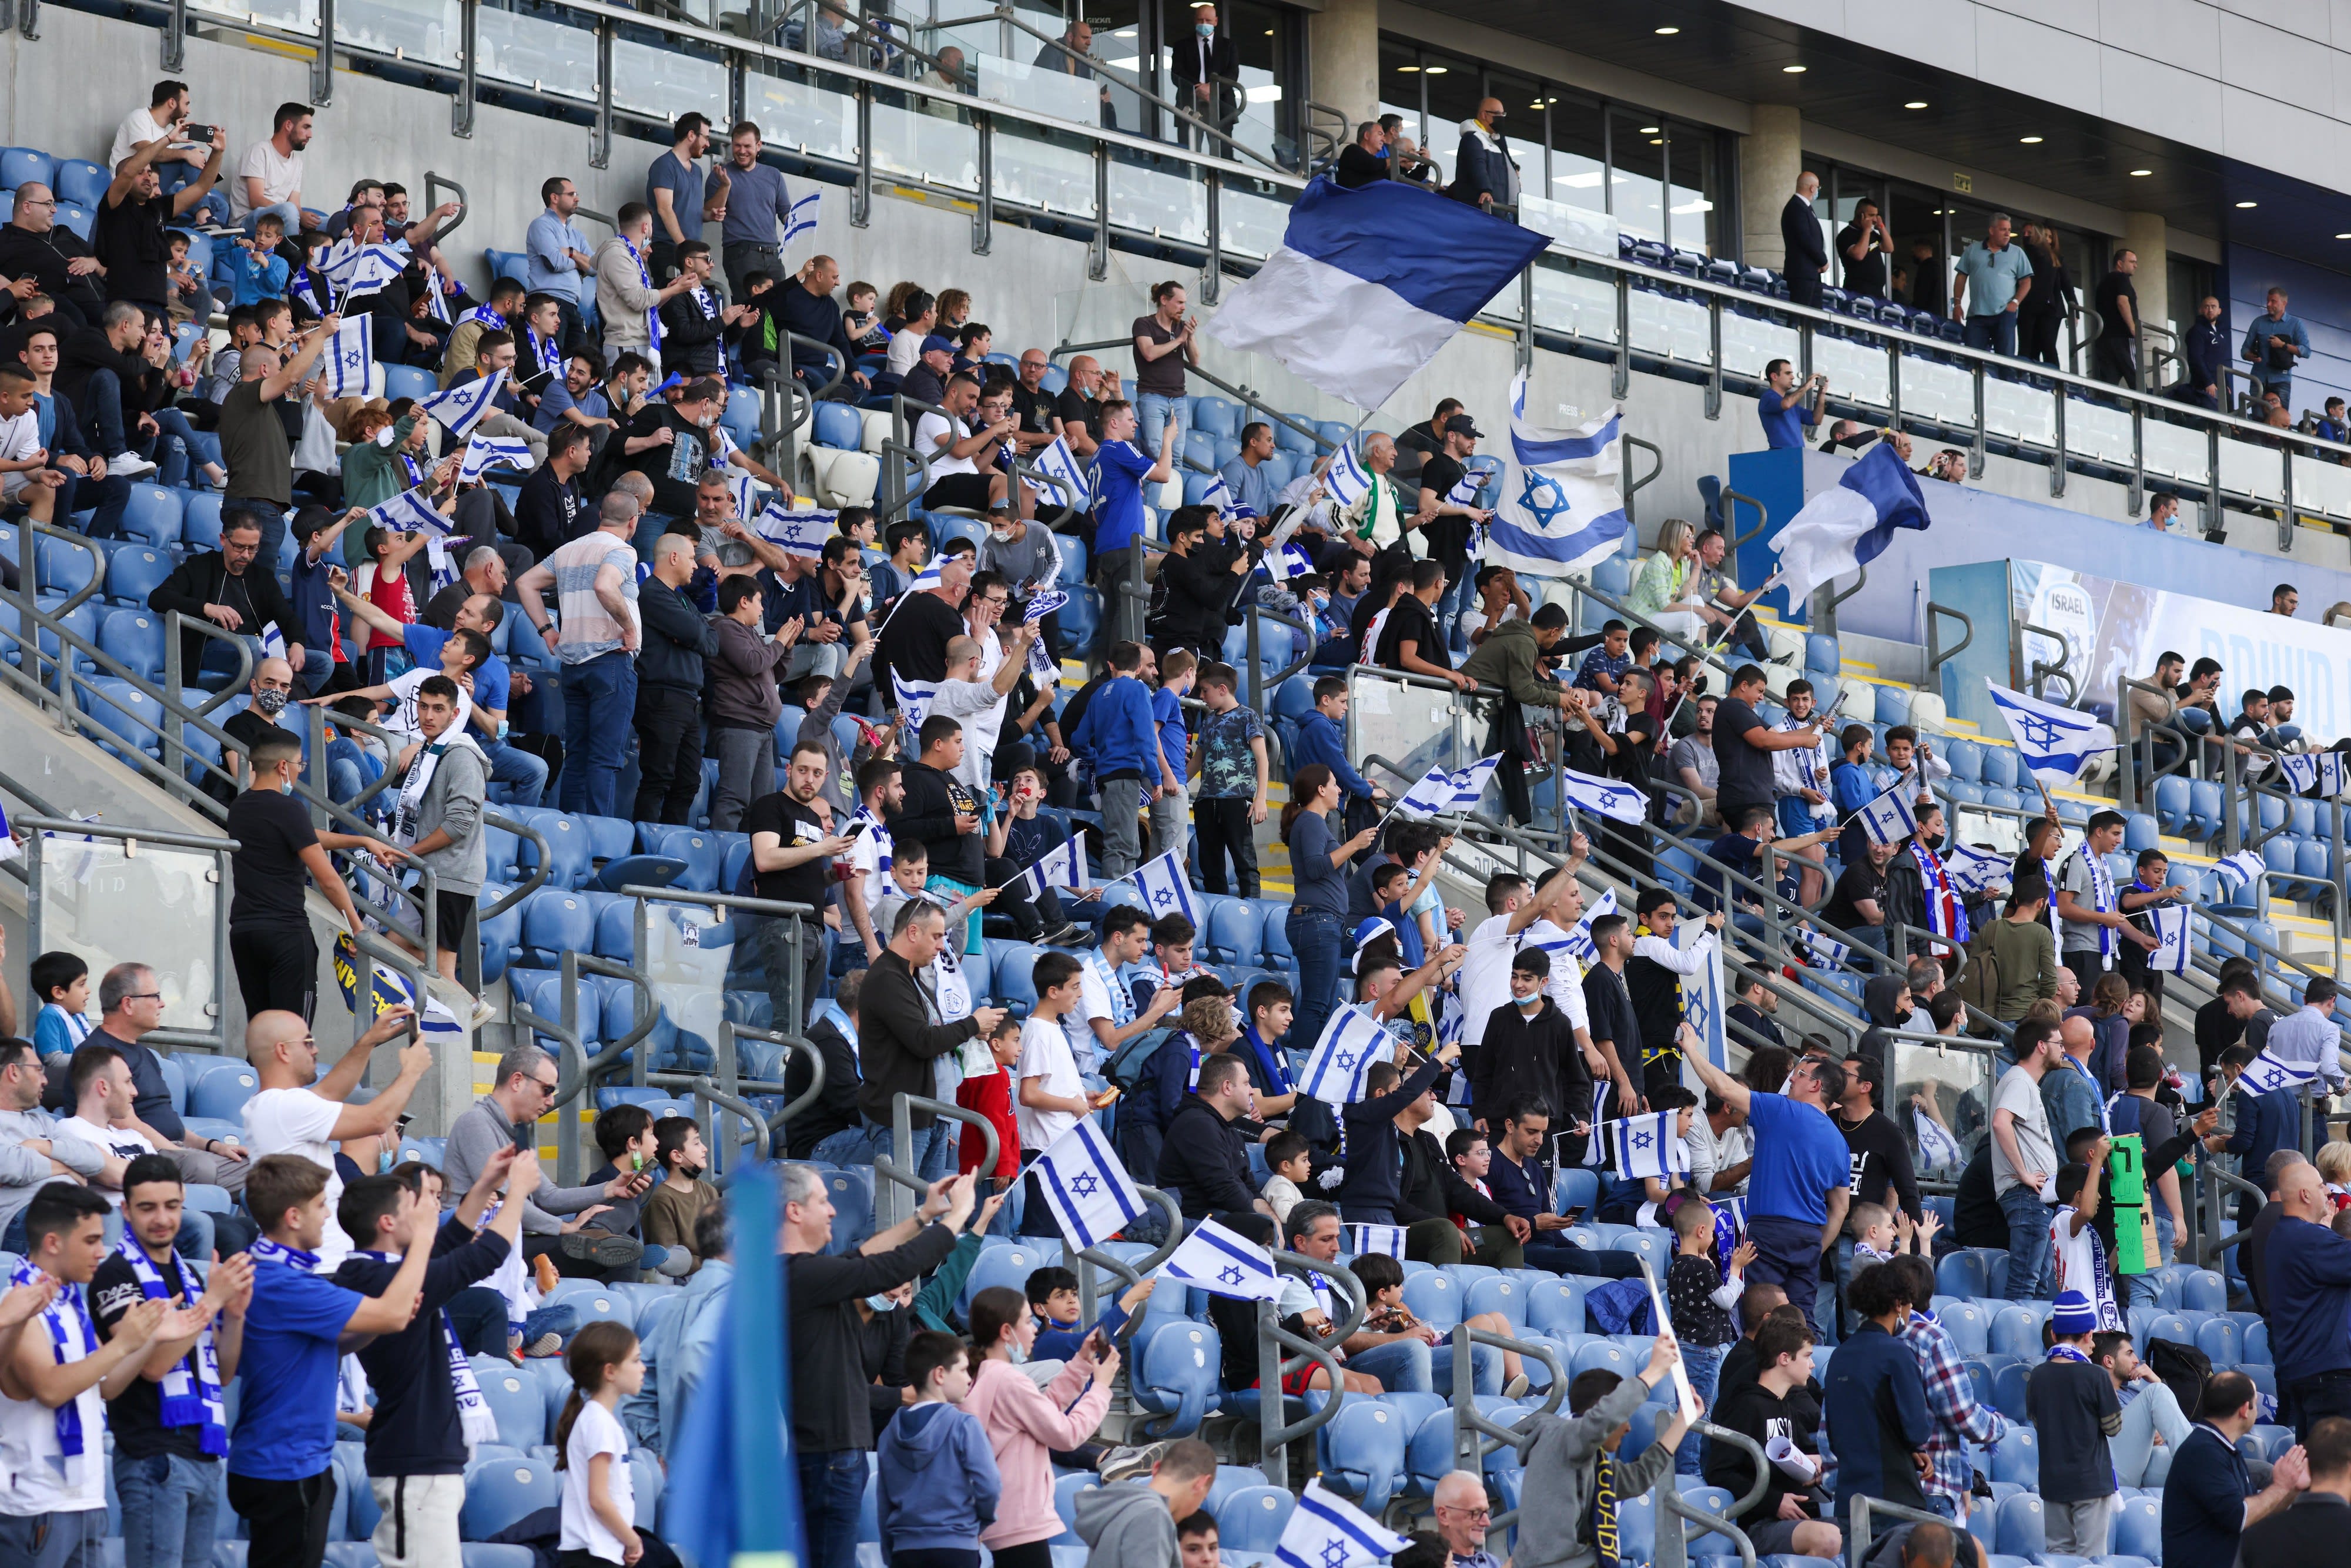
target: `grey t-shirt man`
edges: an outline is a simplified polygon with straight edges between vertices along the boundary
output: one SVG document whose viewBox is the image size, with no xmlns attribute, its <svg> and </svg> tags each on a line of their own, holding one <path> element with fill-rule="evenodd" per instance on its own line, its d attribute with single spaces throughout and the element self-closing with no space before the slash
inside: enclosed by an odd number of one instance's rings
<svg viewBox="0 0 2351 1568">
<path fill-rule="evenodd" d="M 2053 1142 L 2047 1111 L 2034 1078 L 2021 1069 L 2011 1069 L 2000 1078 L 1993 1099 L 1993 1112 L 2009 1111 L 2014 1118 L 2013 1129 L 2018 1153 L 2025 1168 L 2040 1171 L 2044 1178 L 2040 1196 L 2045 1204 L 2054 1197 L 2053 1177 L 2059 1166 Z M 2016 1166 L 2012 1166 L 1999 1137 L 1993 1137 L 1993 1170 L 1996 1196 L 2002 1196 L 2022 1184 Z"/>
<path fill-rule="evenodd" d="M 2076 907 L 2095 908 L 2095 882 L 2091 869 L 2078 851 L 2064 855 L 2059 871 L 2059 889 L 2072 893 Z M 2102 948 L 2101 937 L 2107 929 L 2094 922 L 2063 919 L 2061 923 L 2061 950 L 2064 953 L 2097 954 Z"/>
<path fill-rule="evenodd" d="M 1016 540 L 999 540 L 992 531 L 978 546 L 978 570 L 996 571 L 1006 579 L 1017 594 L 1024 597 L 1036 587 L 1050 586 L 1060 574 L 1061 556 L 1050 531 L 1039 522 L 1023 524 L 1024 531 Z"/>
<path fill-rule="evenodd" d="M 783 174 L 769 165 L 757 162 L 747 171 L 729 162 L 725 170 L 727 190 L 726 214 L 721 233 L 724 245 L 751 244 L 775 246 L 780 244 L 779 218 L 789 208 L 789 193 Z M 705 181 L 705 200 L 716 196 L 721 183 L 716 172 Z"/>
</svg>

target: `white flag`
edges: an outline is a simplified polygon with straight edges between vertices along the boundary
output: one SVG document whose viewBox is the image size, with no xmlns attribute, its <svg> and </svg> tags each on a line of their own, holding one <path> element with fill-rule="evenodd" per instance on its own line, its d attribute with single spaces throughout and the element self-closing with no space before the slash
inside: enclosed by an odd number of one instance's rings
<svg viewBox="0 0 2351 1568">
<path fill-rule="evenodd" d="M 1635 787 L 1562 768 L 1559 776 L 1563 801 L 1574 809 L 1636 825 L 1646 819 L 1647 797 Z"/>
<path fill-rule="evenodd" d="M 1687 1174 L 1691 1168 L 1686 1141 L 1675 1135 L 1672 1124 L 1680 1113 L 1669 1111 L 1626 1117 L 1610 1125 L 1617 1174 L 1624 1178 L 1647 1177 L 1663 1178 L 1674 1174 Z"/>
<path fill-rule="evenodd" d="M 1327 1103 L 1343 1105 L 1363 1099 L 1364 1080 L 1373 1062 L 1394 1054 L 1389 1036 L 1377 1019 L 1359 1007 L 1348 1003 L 1333 1010 L 1298 1079 L 1299 1091 Z"/>
<path fill-rule="evenodd" d="M 2174 974 L 2185 974 L 2189 968 L 2191 954 L 2189 908 L 2178 903 L 2153 905 L 2147 910 L 2158 945 L 2147 960 L 2150 970 Z"/>
<path fill-rule="evenodd" d="M 1769 542 L 1781 558 L 1779 573 L 1793 605 L 1803 606 L 1817 587 L 1863 568 L 1885 549 L 1896 529 L 1927 529 L 1930 520 L 1920 486 L 1893 447 L 1881 442 L 1851 466 L 1835 485 L 1813 496 Z"/>
<path fill-rule="evenodd" d="M 2053 788 L 2072 785 L 2093 757 L 2115 747 L 2114 731 L 2088 714 L 1988 682 L 1986 689 L 2016 743 L 2019 759 L 2043 785 Z"/>
<path fill-rule="evenodd" d="M 464 382 L 420 400 L 419 408 L 444 426 L 453 436 L 467 436 L 495 408 L 495 400 L 504 385 L 507 372 L 503 368 L 486 377 Z"/>
<path fill-rule="evenodd" d="M 1595 1081 L 1593 1086 L 1590 1122 L 1591 1131 L 1583 1162 L 1583 1166 L 1596 1168 L 1605 1166 L 1613 1145 L 1606 1128 L 1607 1103 L 1614 1083 L 1604 1079 Z"/>
<path fill-rule="evenodd" d="M 371 317 L 362 313 L 341 320 L 335 334 L 323 345 L 317 363 L 319 374 L 324 379 L 330 398 L 363 397 L 366 393 L 372 358 Z"/>
<path fill-rule="evenodd" d="M 1405 1228 L 1392 1225 L 1357 1224 L 1348 1227 L 1353 1240 L 1352 1252 L 1358 1257 L 1376 1253 L 1401 1260 L 1405 1257 Z"/>
<path fill-rule="evenodd" d="M 837 514 L 830 511 L 794 511 L 779 501 L 771 503 L 757 516 L 756 532 L 790 554 L 811 559 L 820 559 L 825 543 L 834 530 Z"/>
<path fill-rule="evenodd" d="M 1179 852 L 1172 851 L 1139 866 L 1132 876 L 1154 921 L 1168 914 L 1180 914 L 1198 930 L 1204 924 L 1192 896 L 1187 866 Z"/>
<path fill-rule="evenodd" d="M 266 658 L 285 659 L 287 655 L 287 643 L 281 629 L 273 622 L 266 626 L 261 634 L 260 641 L 263 656 Z"/>
<path fill-rule="evenodd" d="M 471 483 L 480 479 L 488 469 L 497 466 L 528 470 L 534 465 L 529 445 L 523 438 L 490 436 L 475 434 L 469 438 L 460 464 L 459 483 Z"/>
<path fill-rule="evenodd" d="M 1337 509 L 1346 510 L 1367 495 L 1373 486 L 1373 477 L 1363 465 L 1350 443 L 1340 446 L 1334 453 L 1322 476 L 1322 486 Z"/>
<path fill-rule="evenodd" d="M 1040 1155 L 1032 1166 L 1040 1192 L 1071 1249 L 1078 1250 L 1097 1246 L 1147 1212 L 1144 1200 L 1092 1118 L 1081 1116 L 1075 1125 Z"/>
<path fill-rule="evenodd" d="M 1412 1545 L 1409 1540 L 1388 1530 L 1340 1496 L 1324 1489 L 1319 1480 L 1310 1479 L 1282 1531 L 1275 1556 L 1281 1568 L 1353 1568 L 1384 1562 Z"/>
<path fill-rule="evenodd" d="M 1025 887 L 1029 898 L 1037 897 L 1048 887 L 1083 892 L 1091 885 L 1081 839 L 1073 834 L 1046 852 L 1013 880 Z"/>
<path fill-rule="evenodd" d="M 1618 551 L 1629 528 L 1622 491 L 1622 435 L 1619 412 L 1614 405 L 1574 429 L 1549 429 L 1531 424 L 1525 416 L 1527 378 L 1523 372 L 1513 381 L 1509 447 L 1482 557 L 1488 564 L 1510 568 L 1522 576 L 1558 578 L 1583 570 Z"/>
<path fill-rule="evenodd" d="M 1165 1261 L 1162 1270 L 1165 1275 L 1214 1294 L 1246 1300 L 1278 1301 L 1282 1290 L 1280 1278 L 1266 1250 L 1212 1219 L 1204 1219 Z"/>
<path fill-rule="evenodd" d="M 1855 814 L 1868 837 L 1878 844 L 1896 844 L 1916 833 L 1917 823 L 1909 798 L 1913 788 L 1906 775 L 1895 787 L 1859 808 Z"/>
</svg>

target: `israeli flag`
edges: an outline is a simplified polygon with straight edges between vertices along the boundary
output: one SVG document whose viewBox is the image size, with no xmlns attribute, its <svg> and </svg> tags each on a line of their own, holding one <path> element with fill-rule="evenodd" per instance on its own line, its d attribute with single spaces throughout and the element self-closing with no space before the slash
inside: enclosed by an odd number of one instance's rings
<svg viewBox="0 0 2351 1568">
<path fill-rule="evenodd" d="M 1081 840 L 1073 834 L 1049 851 L 1021 873 L 1014 882 L 1025 887 L 1028 896 L 1035 899 L 1049 886 L 1083 893 L 1091 884 Z"/>
<path fill-rule="evenodd" d="M 2258 882 L 2266 869 L 2266 862 L 2259 851 L 2245 850 L 2228 856 L 2216 862 L 2214 869 L 2229 892 Z"/>
<path fill-rule="evenodd" d="M 2259 1095 L 2283 1089 L 2294 1090 L 2309 1082 L 2318 1074 L 2315 1061 L 2287 1061 L 2277 1057 L 2266 1048 L 2241 1073 L 2236 1082 L 2237 1088 L 2252 1094 Z"/>
<path fill-rule="evenodd" d="M 1896 844 L 1914 834 L 1917 828 L 1909 797 L 1911 789 L 1905 776 L 1894 787 L 1857 810 L 1854 817 L 1873 841 L 1881 844 Z"/>
<path fill-rule="evenodd" d="M 1382 1563 L 1411 1546 L 1409 1539 L 1391 1531 L 1338 1495 L 1324 1489 L 1319 1480 L 1310 1480 L 1282 1531 L 1274 1558 L 1280 1568 L 1352 1568 Z"/>
<path fill-rule="evenodd" d="M 1351 191 L 1318 176 L 1292 206 L 1282 244 L 1252 277 L 1236 287 L 1205 331 L 1229 349 L 1267 353 L 1317 389 L 1365 409 L 1379 408 L 1547 246 L 1547 236 L 1407 182 L 1381 180 Z"/>
<path fill-rule="evenodd" d="M 1593 921 L 1616 912 L 1617 904 L 1614 888 L 1607 888 L 1587 906 L 1586 911 L 1561 946 L 1586 968 L 1597 962 L 1596 947 L 1592 940 L 1591 932 Z"/>
<path fill-rule="evenodd" d="M 1624 1178 L 1662 1178 L 1689 1172 L 1690 1165 L 1686 1141 L 1675 1135 L 1673 1123 L 1679 1112 L 1667 1111 L 1627 1117 L 1611 1124 L 1610 1131 L 1617 1174 Z"/>
<path fill-rule="evenodd" d="M 372 296 L 398 278 L 406 267 L 405 258 L 387 246 L 378 245 L 365 247 L 349 261 L 344 275 L 335 280 L 340 288 L 339 310 L 346 308 L 354 301 Z"/>
<path fill-rule="evenodd" d="M 1373 1062 L 1393 1053 L 1389 1036 L 1375 1017 L 1356 1005 L 1347 1004 L 1333 1010 L 1298 1079 L 1300 1091 L 1335 1106 L 1352 1103 L 1363 1098 L 1364 1082 Z"/>
<path fill-rule="evenodd" d="M 1849 468 L 1836 485 L 1812 497 L 1770 542 L 1780 557 L 1779 572 L 1792 606 L 1804 606 L 1814 590 L 1841 575 L 1855 572 L 1883 551 L 1896 528 L 1926 529 L 1930 521 L 1918 482 L 1889 444 L 1878 443 Z"/>
<path fill-rule="evenodd" d="M 941 570 L 943 557 L 935 554 L 930 561 L 907 585 L 891 609 L 890 616 L 885 618 L 882 631 L 886 631 L 891 621 L 906 601 L 915 594 L 937 589 L 943 581 Z"/>
<path fill-rule="evenodd" d="M 1395 813 L 1414 820 L 1475 810 L 1482 797 L 1501 758 L 1498 755 L 1481 759 L 1457 772 L 1435 768 L 1395 803 Z"/>
<path fill-rule="evenodd" d="M 274 622 L 265 627 L 260 638 L 262 653 L 265 658 L 285 659 L 287 655 L 287 643 L 281 630 Z"/>
<path fill-rule="evenodd" d="M 1126 1225 L 1144 1216 L 1145 1202 L 1098 1125 L 1089 1117 L 1081 1117 L 1073 1127 L 1040 1155 L 1032 1166 L 1039 1188 L 1072 1250 L 1093 1247 L 1113 1238 Z"/>
<path fill-rule="evenodd" d="M 365 397 L 372 358 L 371 317 L 363 314 L 342 320 L 334 335 L 323 345 L 317 365 L 331 398 Z"/>
<path fill-rule="evenodd" d="M 1945 872 L 1953 887 L 1959 892 L 1980 896 L 1993 886 L 2007 883 L 2011 871 L 2011 862 L 1999 854 L 1965 844 L 1953 842 L 1948 844 L 1943 853 Z"/>
<path fill-rule="evenodd" d="M 794 511 L 778 502 L 772 502 L 758 515 L 756 532 L 787 552 L 810 559 L 820 559 L 825 543 L 834 530 L 836 513 Z"/>
<path fill-rule="evenodd" d="M 501 369 L 487 377 L 462 383 L 420 400 L 419 408 L 441 423 L 454 436 L 467 436 L 495 408 L 495 401 L 505 382 L 507 372 Z"/>
<path fill-rule="evenodd" d="M 1621 421 L 1614 406 L 1572 430 L 1536 427 L 1526 419 L 1527 376 L 1522 372 L 1513 381 L 1509 447 L 1481 559 L 1489 565 L 1509 567 L 1522 575 L 1558 578 L 1587 568 L 1617 551 L 1630 525 L 1623 504 Z"/>
<path fill-rule="evenodd" d="M 1196 504 L 1214 507 L 1220 512 L 1229 512 L 1236 504 L 1232 491 L 1220 474 L 1211 473 Z"/>
<path fill-rule="evenodd" d="M 1851 946 L 1836 941 L 1811 926 L 1801 928 L 1799 938 L 1802 947 L 1819 967 L 1833 969 L 1842 967 L 1851 953 Z"/>
<path fill-rule="evenodd" d="M 528 470 L 534 465 L 529 444 L 518 437 L 492 437 L 477 434 L 469 438 L 461 460 L 458 476 L 460 484 L 479 481 L 488 470 L 495 466 Z"/>
<path fill-rule="evenodd" d="M 402 492 L 373 508 L 367 515 L 368 522 L 393 533 L 423 532 L 445 535 L 454 529 L 454 519 L 443 517 L 427 495 L 424 486 L 421 486 Z"/>
<path fill-rule="evenodd" d="M 736 470 L 727 473 L 726 477 L 735 504 L 735 516 L 739 518 L 749 518 L 758 515 L 757 477 L 747 473 Z M 712 426 L 714 437 L 719 434 L 721 427 Z"/>
<path fill-rule="evenodd" d="M 1056 589 L 1044 589 L 1034 593 L 1024 607 L 1022 620 L 1024 624 L 1034 623 L 1069 603 L 1068 592 Z"/>
<path fill-rule="evenodd" d="M 2020 760 L 2043 785 L 2053 788 L 2072 785 L 2093 757 L 2115 747 L 2114 731 L 2087 713 L 2036 698 L 1996 684 L 1987 683 L 1987 691 L 2015 741 Z"/>
<path fill-rule="evenodd" d="M 1029 462 L 1039 476 L 1051 483 L 1062 492 L 1062 504 L 1073 510 L 1082 510 L 1091 505 L 1092 496 L 1086 470 L 1076 459 L 1065 438 L 1057 437 L 1053 442 L 1032 455 Z"/>
<path fill-rule="evenodd" d="M 1634 786 L 1562 768 L 1559 775 L 1564 802 L 1576 810 L 1635 825 L 1646 820 L 1647 797 Z"/>
<path fill-rule="evenodd" d="M 1204 924 L 1192 895 L 1186 862 L 1178 852 L 1172 851 L 1139 866 L 1132 876 L 1154 920 L 1169 914 L 1180 914 L 1197 929 Z"/>
<path fill-rule="evenodd" d="M 2187 906 L 2176 904 L 2165 904 L 2148 907 L 2147 914 L 2158 945 L 2148 958 L 2149 969 L 2170 974 L 2186 974 L 2191 956 L 2190 930 L 2190 911 Z"/>
<path fill-rule="evenodd" d="M 790 202 L 785 216 L 785 225 L 780 243 L 781 247 L 789 247 L 794 239 L 803 234 L 813 232 L 817 227 L 820 204 L 821 186 Z"/>
<path fill-rule="evenodd" d="M 1278 1301 L 1281 1292 L 1281 1281 L 1266 1250 L 1211 1219 L 1204 1219 L 1163 1263 L 1164 1275 L 1214 1294 L 1245 1300 Z"/>
<path fill-rule="evenodd" d="M 1357 1224 L 1348 1228 L 1352 1241 L 1351 1252 L 1356 1257 L 1379 1253 L 1402 1260 L 1405 1256 L 1405 1231 L 1404 1227 L 1367 1224 Z"/>
<path fill-rule="evenodd" d="M 1279 582 L 1293 580 L 1314 571 L 1314 563 L 1311 554 L 1302 547 L 1293 542 L 1288 542 L 1268 551 L 1263 558 L 1263 564 L 1272 580 Z"/>
<path fill-rule="evenodd" d="M 891 676 L 901 726 L 910 732 L 918 730 L 928 714 L 928 708 L 937 695 L 938 685 L 909 680 L 893 668 Z"/>
<path fill-rule="evenodd" d="M 1374 480 L 1358 457 L 1352 444 L 1345 444 L 1336 450 L 1324 471 L 1322 482 L 1335 508 L 1343 511 L 1353 507 L 1370 492 Z"/>
</svg>

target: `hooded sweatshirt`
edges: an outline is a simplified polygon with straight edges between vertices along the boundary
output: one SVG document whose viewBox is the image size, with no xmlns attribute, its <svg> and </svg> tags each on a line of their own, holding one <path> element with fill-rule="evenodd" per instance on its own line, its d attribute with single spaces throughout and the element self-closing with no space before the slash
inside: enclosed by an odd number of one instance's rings
<svg viewBox="0 0 2351 1568">
<path fill-rule="evenodd" d="M 974 1416 L 951 1406 L 935 1402 L 914 1405 L 900 1412 L 883 1431 L 877 1451 L 879 1479 L 877 1515 L 883 1559 L 904 1551 L 936 1550 L 977 1551 L 980 1531 L 994 1521 L 1002 1482 L 985 1430 Z"/>
<path fill-rule="evenodd" d="M 1073 1448 L 1091 1438 L 1105 1415 L 1110 1396 L 1107 1382 L 1091 1382 L 1084 1372 L 1072 1364 L 1041 1390 L 1023 1367 L 1000 1359 L 982 1361 L 963 1410 L 981 1423 L 1002 1479 L 997 1517 L 980 1538 L 992 1551 L 1050 1539 L 1064 1529 L 1054 1506 L 1050 1452 Z"/>
<path fill-rule="evenodd" d="M 1075 1531 L 1090 1549 L 1085 1568 L 1174 1568 L 1180 1552 L 1174 1518 L 1165 1500 L 1146 1483 L 1130 1482 L 1084 1489 L 1076 1495 Z"/>
</svg>

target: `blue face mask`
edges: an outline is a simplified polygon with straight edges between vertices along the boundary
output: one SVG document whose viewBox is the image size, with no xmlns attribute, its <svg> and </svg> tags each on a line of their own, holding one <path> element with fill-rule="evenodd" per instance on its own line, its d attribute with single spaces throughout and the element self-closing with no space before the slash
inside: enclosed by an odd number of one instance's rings
<svg viewBox="0 0 2351 1568">
<path fill-rule="evenodd" d="M 1196 25 L 1196 34 L 1204 40 L 1213 39 L 1216 29 L 1214 24 L 1201 23 Z"/>
<path fill-rule="evenodd" d="M 875 1294 L 864 1299 L 865 1306 L 877 1314 L 887 1312 L 893 1310 L 895 1304 L 888 1294 Z"/>
</svg>

